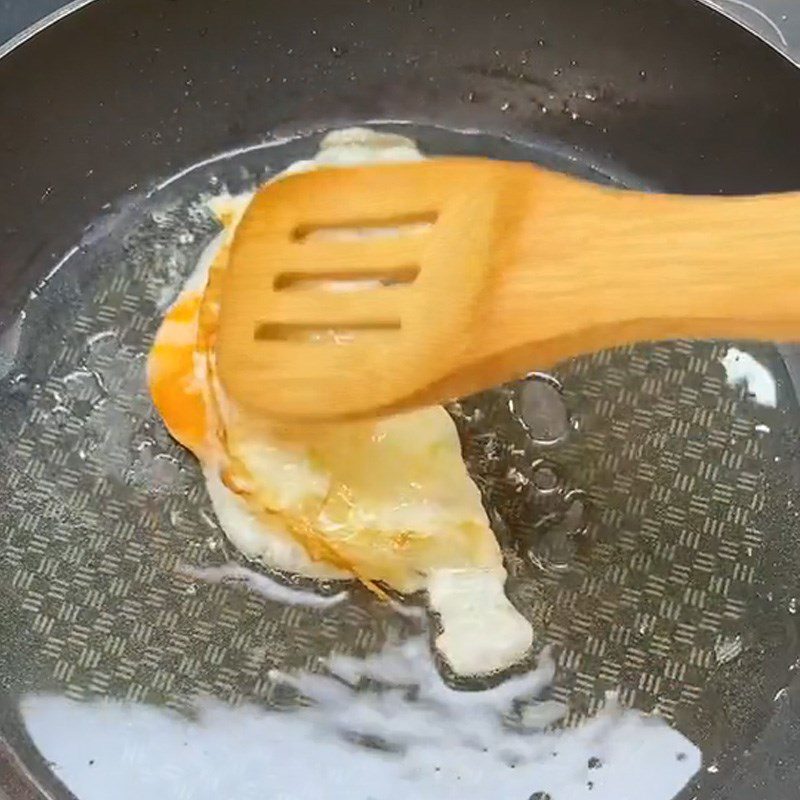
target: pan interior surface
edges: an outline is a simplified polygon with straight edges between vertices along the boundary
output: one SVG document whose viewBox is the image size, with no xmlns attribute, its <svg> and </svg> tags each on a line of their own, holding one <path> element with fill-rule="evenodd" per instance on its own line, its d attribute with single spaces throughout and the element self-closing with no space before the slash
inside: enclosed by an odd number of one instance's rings
<svg viewBox="0 0 800 800">
<path fill-rule="evenodd" d="M 146 390 L 145 357 L 164 310 L 219 227 L 205 205 L 209 196 L 252 189 L 262 180 L 315 150 L 316 138 L 290 139 L 202 165 L 98 225 L 90 245 L 78 248 L 34 293 L 0 347 L 0 525 L 8 533 L 4 559 L 0 563 L 0 674 L 3 676 L 5 739 L 12 742 L 30 774 L 55 797 L 67 796 L 55 776 L 80 799 L 109 789 L 101 752 L 80 759 L 65 745 L 67 719 L 79 731 L 118 724 L 96 709 L 138 708 L 164 711 L 186 738 L 186 754 L 169 764 L 146 764 L 150 717 L 127 717 L 124 759 L 152 775 L 154 789 L 191 775 L 221 791 L 219 772 L 211 762 L 200 767 L 193 739 L 208 721 L 242 708 L 235 725 L 262 736 L 257 720 L 270 715 L 289 729 L 317 705 L 323 715 L 312 719 L 350 747 L 356 791 L 348 796 L 394 798 L 365 764 L 393 759 L 399 764 L 437 714 L 410 716 L 412 730 L 403 730 L 408 707 L 435 709 L 427 641 L 433 627 L 415 602 L 387 605 L 349 584 L 323 586 L 321 602 L 291 602 L 309 588 L 243 563 L 216 526 L 199 469 L 161 425 Z M 602 736 L 585 721 L 616 705 L 653 713 L 703 751 L 704 770 L 685 796 L 711 797 L 734 776 L 739 756 L 761 736 L 787 699 L 787 688 L 800 661 L 796 617 L 800 548 L 797 539 L 800 410 L 783 360 L 774 346 L 751 343 L 667 342 L 614 350 L 560 364 L 550 373 L 468 398 L 448 408 L 460 431 L 465 461 L 481 492 L 508 562 L 510 599 L 536 625 L 539 666 L 526 663 L 508 681 L 534 681 L 523 686 L 528 705 L 511 694 L 504 722 L 510 730 L 533 727 L 536 744 L 501 738 L 487 746 L 479 732 L 470 746 L 492 759 L 473 768 L 436 761 L 449 741 L 434 738 L 429 761 L 414 762 L 406 788 L 421 797 L 473 797 L 488 770 L 499 797 L 548 797 L 552 785 L 523 771 L 532 762 L 565 759 L 565 734 L 545 734 L 540 729 L 595 730 L 585 763 L 569 779 L 591 796 L 614 797 L 613 757 L 600 753 Z M 416 125 L 388 126 L 418 141 L 426 154 L 473 154 L 535 161 L 601 181 L 629 182 L 628 177 L 601 173 L 539 145 Z M 759 393 L 731 383 L 731 360 L 747 356 L 766 369 L 777 403 L 759 403 Z M 476 697 L 494 697 L 495 686 L 456 679 L 442 667 L 444 684 Z M 254 750 L 217 742 L 224 759 L 245 775 Z M 679 772 L 691 753 L 668 738 L 658 744 Z M 441 770 L 464 784 L 461 794 L 446 794 Z M 676 786 L 663 773 L 665 800 L 682 787 L 697 765 Z"/>
</svg>

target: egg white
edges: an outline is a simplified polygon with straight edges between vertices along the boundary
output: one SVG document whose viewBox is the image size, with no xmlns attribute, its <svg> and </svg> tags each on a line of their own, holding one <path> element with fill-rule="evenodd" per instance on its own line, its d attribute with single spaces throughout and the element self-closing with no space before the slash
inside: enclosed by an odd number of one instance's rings
<svg viewBox="0 0 800 800">
<path fill-rule="evenodd" d="M 195 425 L 203 431 L 201 444 L 180 433 L 181 406 L 164 407 L 164 387 L 153 395 L 171 431 L 194 451 L 202 463 L 215 513 L 228 538 L 244 555 L 272 568 L 313 578 L 353 578 L 353 572 L 332 560 L 310 552 L 297 535 L 297 520 L 334 550 L 354 555 L 360 570 L 358 577 L 389 586 L 403 594 L 424 591 L 441 628 L 435 645 L 454 672 L 465 675 L 489 674 L 519 662 L 532 645 L 532 626 L 506 598 L 503 559 L 476 488 L 463 463 L 458 436 L 452 419 L 441 406 L 376 421 L 326 426 L 312 435 L 250 415 L 230 402 L 209 371 L 209 357 L 198 347 L 193 356 L 191 386 L 181 389 L 208 404 L 213 393 L 226 433 L 223 448 L 218 424 Z M 322 165 L 345 166 L 375 162 L 414 161 L 423 158 L 413 141 L 401 136 L 354 128 L 333 132 L 324 138 L 314 159 L 293 164 L 285 173 L 310 170 Z M 222 197 L 210 204 L 226 227 L 205 253 L 172 309 L 203 292 L 213 265 L 223 257 L 251 197 Z M 150 357 L 151 388 L 169 372 L 164 366 L 171 345 L 191 344 L 199 329 L 197 320 L 168 313 Z M 247 478 L 230 478 L 232 460 L 247 473 Z"/>
</svg>

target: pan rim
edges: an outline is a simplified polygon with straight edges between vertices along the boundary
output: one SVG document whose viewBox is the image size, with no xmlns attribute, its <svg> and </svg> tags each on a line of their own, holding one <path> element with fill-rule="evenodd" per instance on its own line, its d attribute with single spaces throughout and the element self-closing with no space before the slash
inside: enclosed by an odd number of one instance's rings
<svg viewBox="0 0 800 800">
<path fill-rule="evenodd" d="M 0 45 L 0 58 L 10 54 L 19 47 L 25 44 L 39 33 L 43 32 L 49 27 L 95 3 L 97 0 L 74 0 L 61 9 L 47 16 L 20 33 L 4 45 Z M 788 55 L 743 21 L 735 17 L 729 9 L 724 9 L 714 4 L 712 0 L 693 0 L 721 14 L 741 28 L 754 35 L 773 50 L 782 56 L 794 66 L 800 66 L 800 60 L 795 60 Z M 85 16 L 89 17 L 93 12 L 101 10 L 101 5 L 97 8 L 88 9 Z M 60 36 L 63 28 L 55 32 L 53 36 Z M 74 23 L 83 22 L 83 16 Z M 0 787 L 0 796 L 2 796 L 2 787 Z"/>
<path fill-rule="evenodd" d="M 98 0 L 72 0 L 68 4 L 48 14 L 24 29 L 0 46 L 0 60 L 8 55 L 32 38 L 63 19 Z"/>
<path fill-rule="evenodd" d="M 758 39 L 772 50 L 794 66 L 800 68 L 800 47 L 796 55 L 789 51 L 785 35 L 775 21 L 764 13 L 755 12 L 771 25 L 780 38 L 785 49 L 781 49 L 762 32 L 758 30 L 735 14 L 731 8 L 722 5 L 716 0 L 689 0 L 720 15 Z M 72 0 L 68 4 L 38 20 L 15 35 L 5 43 L 0 44 L 0 59 L 6 57 L 29 40 L 55 24 L 99 0 Z"/>
</svg>

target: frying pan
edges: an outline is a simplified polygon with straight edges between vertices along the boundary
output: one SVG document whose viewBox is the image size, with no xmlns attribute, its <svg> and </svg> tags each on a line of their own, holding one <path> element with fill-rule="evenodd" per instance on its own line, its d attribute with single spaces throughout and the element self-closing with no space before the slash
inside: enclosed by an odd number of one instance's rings
<svg viewBox="0 0 800 800">
<path fill-rule="evenodd" d="M 800 71 L 740 26 L 689 0 L 506 0 L 500 3 L 447 0 L 297 0 L 95 0 L 23 42 L 0 58 L 0 416 L 2 557 L 0 561 L 0 787 L 11 798 L 66 798 L 82 794 L 27 726 L 26 698 L 48 695 L 85 707 L 105 700 L 169 708 L 190 718 L 197 695 L 283 708 L 294 703 L 267 680 L 270 667 L 307 667 L 320 653 L 367 650 L 413 623 L 358 593 L 331 611 L 297 610 L 228 586 L 198 586 L 175 570 L 180 563 L 214 564 L 231 557 L 214 525 L 195 467 L 163 431 L 146 398 L 142 361 L 164 305 L 216 228 L 196 203 L 205 192 L 244 189 L 314 150 L 324 131 L 366 121 L 413 135 L 426 151 L 531 159 L 599 181 L 677 192 L 738 193 L 800 189 Z M 770 369 L 776 383 L 777 409 L 762 407 L 726 383 L 721 361 L 732 344 L 680 342 L 638 346 L 561 365 L 539 385 L 538 407 L 560 397 L 550 418 L 515 427 L 508 402 L 492 392 L 453 407 L 468 461 L 505 548 L 513 600 L 536 621 L 558 664 L 553 693 L 570 707 L 567 726 L 595 713 L 608 689 L 618 689 L 623 704 L 657 712 L 704 751 L 703 767 L 681 797 L 795 799 L 800 785 L 799 645 L 795 598 L 800 589 L 798 407 L 791 362 L 772 346 L 737 343 Z M 544 466 L 559 488 L 522 496 L 505 481 L 508 465 L 486 449 L 487 429 L 519 445 L 526 471 Z M 125 788 L 97 777 L 91 796 L 112 796 Z M 354 777 L 348 797 L 381 797 Z M 635 784 L 620 796 L 653 797 L 654 785 Z M 247 646 L 269 651 L 257 669 L 247 664 Z M 88 774 L 93 744 L 76 742 Z M 49 727 L 64 742 L 82 735 Z M 321 775 L 317 796 L 325 798 L 329 777 Z M 141 766 L 164 778 L 166 767 Z M 528 388 L 512 387 L 521 403 Z"/>
</svg>

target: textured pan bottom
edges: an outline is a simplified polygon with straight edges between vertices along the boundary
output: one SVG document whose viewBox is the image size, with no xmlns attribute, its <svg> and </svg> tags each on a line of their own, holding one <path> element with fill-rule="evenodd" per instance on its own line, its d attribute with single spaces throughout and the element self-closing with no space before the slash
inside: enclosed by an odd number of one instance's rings
<svg viewBox="0 0 800 800">
<path fill-rule="evenodd" d="M 420 615 L 399 613 L 354 587 L 342 602 L 325 606 L 286 604 L 232 584 L 197 580 L 203 568 L 218 568 L 235 558 L 215 524 L 199 471 L 189 455 L 169 439 L 150 403 L 145 384 L 145 357 L 164 309 L 217 229 L 201 198 L 226 186 L 236 192 L 314 150 L 315 143 L 299 139 L 197 169 L 98 226 L 92 246 L 79 250 L 32 298 L 17 326 L 3 338 L 6 373 L 0 382 L 0 525 L 5 540 L 0 570 L 0 670 L 10 717 L 19 695 L 53 691 L 76 701 L 107 697 L 190 712 L 199 695 L 288 709 L 303 702 L 273 671 L 320 670 L 320 660 L 334 653 L 363 657 L 428 630 Z M 738 344 L 772 372 L 778 385 L 778 409 L 759 406 L 724 379 L 728 343 L 673 342 L 603 352 L 452 406 L 469 468 L 481 489 L 507 556 L 511 600 L 540 627 L 540 645 L 551 644 L 557 670 L 546 698 L 568 705 L 567 726 L 597 712 L 614 689 L 623 705 L 657 712 L 723 767 L 765 727 L 798 659 L 795 595 L 800 558 L 796 537 L 798 404 L 780 356 L 773 346 Z M 462 152 L 559 163 L 546 153 L 482 137 L 413 128 L 412 134 L 428 152 Z"/>
</svg>

